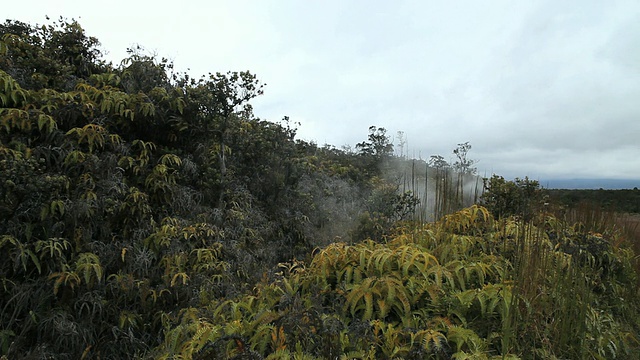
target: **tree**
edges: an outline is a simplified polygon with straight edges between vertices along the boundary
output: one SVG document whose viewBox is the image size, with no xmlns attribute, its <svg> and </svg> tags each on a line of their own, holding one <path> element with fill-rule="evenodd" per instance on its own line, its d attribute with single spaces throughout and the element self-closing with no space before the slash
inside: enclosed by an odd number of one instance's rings
<svg viewBox="0 0 640 360">
<path fill-rule="evenodd" d="M 472 147 L 468 142 L 460 143 L 457 148 L 452 151 L 456 155 L 457 159 L 453 166 L 457 173 L 457 178 L 455 196 L 458 208 L 464 207 L 465 200 L 464 195 L 464 189 L 469 177 L 476 175 L 476 168 L 472 166 L 476 161 L 468 158 L 468 153 Z"/>
<path fill-rule="evenodd" d="M 393 144 L 392 144 L 385 128 L 371 126 L 369 129 L 368 141 L 364 141 L 355 145 L 359 155 L 365 159 L 365 167 L 371 175 L 379 175 L 382 171 L 382 165 L 393 155 Z"/>
<path fill-rule="evenodd" d="M 182 159 L 175 153 L 183 150 L 167 147 L 172 143 L 182 143 L 161 135 L 162 130 L 176 130 L 169 121 L 180 115 L 184 101 L 165 75 L 154 78 L 138 75 L 144 71 L 165 70 L 152 59 L 133 58 L 121 70 L 98 59 L 97 40 L 86 36 L 79 24 L 61 20 L 58 24 L 40 27 L 9 21 L 0 27 L 0 181 L 1 246 L 12 259 L 0 267 L 2 286 L 0 291 L 2 340 L 13 344 L 0 350 L 11 358 L 58 356 L 72 358 L 96 356 L 117 357 L 145 352 L 161 330 L 160 314 L 165 310 L 183 306 L 189 297 L 177 289 L 171 289 L 172 298 L 161 281 L 165 271 L 161 266 L 176 253 L 189 253 L 198 242 L 212 247 L 214 230 L 196 220 L 199 207 L 186 204 L 190 214 L 174 222 L 169 215 L 181 218 L 184 195 Z M 159 302 L 154 309 L 148 307 L 151 298 Z M 119 309 L 127 310 L 118 324 Z M 103 335 L 108 332 L 114 335 L 106 340 Z"/>
<path fill-rule="evenodd" d="M 79 23 L 74 20 L 68 21 L 61 17 L 58 21 L 50 25 L 34 26 L 18 21 L 7 20 L 4 24 L 0 25 L 0 38 L 7 46 L 8 50 L 5 56 L 0 57 L 0 69 L 5 71 L 19 82 L 24 88 L 37 90 L 44 88 L 59 90 L 71 90 L 75 85 L 75 81 L 79 78 L 86 78 L 92 74 L 101 72 L 106 68 L 106 64 L 100 60 L 101 52 L 98 48 L 100 43 L 96 38 L 87 36 Z"/>
<path fill-rule="evenodd" d="M 512 181 L 506 181 L 503 176 L 493 175 L 492 177 L 483 179 L 484 187 L 484 191 L 480 199 L 481 203 L 497 218 L 506 217 L 514 215 L 521 216 L 526 220 L 530 220 L 538 209 L 543 199 L 543 194 L 539 182 L 535 180 L 531 180 L 526 177 L 524 179 L 516 178 Z"/>
<path fill-rule="evenodd" d="M 428 166 L 435 169 L 435 194 L 434 217 L 437 219 L 452 211 L 452 190 L 451 165 L 440 155 L 432 155 L 428 162 Z"/>
<path fill-rule="evenodd" d="M 476 160 L 470 159 L 468 158 L 468 154 L 472 147 L 468 142 L 458 144 L 457 148 L 452 151 L 456 155 L 457 159 L 453 164 L 453 168 L 459 173 L 465 175 L 474 175 L 477 169 L 473 166 L 476 162 Z"/>
<path fill-rule="evenodd" d="M 398 144 L 399 152 L 399 157 L 402 159 L 408 159 L 408 153 L 407 136 L 404 131 L 397 131 Z M 406 154 L 405 152 L 406 149 Z"/>
<path fill-rule="evenodd" d="M 371 239 L 377 241 L 382 241 L 393 232 L 394 229 L 400 222 L 413 220 L 413 216 L 416 208 L 421 200 L 410 191 L 401 192 L 397 186 L 382 182 L 375 187 L 364 204 L 366 211 L 360 214 L 356 228 L 353 230 L 351 238 L 355 241 L 361 241 L 367 239 Z"/>
<path fill-rule="evenodd" d="M 217 203 L 220 210 L 225 208 L 225 194 L 227 186 L 227 157 L 229 150 L 227 146 L 229 142 L 229 130 L 232 122 L 237 121 L 240 117 L 248 118 L 252 117 L 252 107 L 247 103 L 252 99 L 262 94 L 264 85 L 257 80 L 256 76 L 247 71 L 243 72 L 234 72 L 209 74 L 208 78 L 203 78 L 189 86 L 186 94 L 188 101 L 187 107 L 196 121 L 194 130 L 201 132 L 200 137 L 204 136 L 206 142 L 203 144 L 210 164 L 217 162 L 219 173 L 219 187 Z M 215 161 L 211 156 L 216 157 Z"/>
<path fill-rule="evenodd" d="M 370 156 L 380 159 L 390 156 L 393 152 L 393 145 L 390 141 L 390 137 L 386 133 L 386 129 L 381 127 L 371 126 L 369 129 L 368 141 L 362 142 L 356 145 L 356 147 L 361 155 Z"/>
</svg>

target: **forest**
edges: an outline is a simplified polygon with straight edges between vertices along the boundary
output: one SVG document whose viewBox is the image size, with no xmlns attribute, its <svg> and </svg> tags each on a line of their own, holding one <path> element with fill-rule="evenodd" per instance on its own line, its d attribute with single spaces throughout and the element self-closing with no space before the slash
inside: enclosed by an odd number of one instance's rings
<svg viewBox="0 0 640 360">
<path fill-rule="evenodd" d="M 44 26 L 9 20 L 0 25 L 0 252 L 0 359 L 619 359 L 640 359 L 640 230 L 635 216 L 638 190 L 614 193 L 622 197 L 613 204 L 547 191 L 530 178 L 507 180 L 497 174 L 483 180 L 476 172 L 469 142 L 453 146 L 451 164 L 440 154 L 425 160 L 400 156 L 387 130 L 375 125 L 363 130 L 363 140 L 350 149 L 296 139 L 296 123 L 286 117 L 276 122 L 259 119 L 250 103 L 266 89 L 257 76 L 247 71 L 213 73 L 197 78 L 175 70 L 172 62 L 134 47 L 118 65 L 104 60 L 98 39 L 87 35 L 78 22 L 61 18 Z"/>
</svg>

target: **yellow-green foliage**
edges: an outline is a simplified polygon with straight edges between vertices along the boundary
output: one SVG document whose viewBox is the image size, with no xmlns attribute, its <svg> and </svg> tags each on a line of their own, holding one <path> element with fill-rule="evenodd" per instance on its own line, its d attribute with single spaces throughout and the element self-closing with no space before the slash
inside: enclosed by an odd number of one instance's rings
<svg viewBox="0 0 640 360">
<path fill-rule="evenodd" d="M 252 112 L 251 100 L 262 93 L 263 86 L 251 72 L 213 73 L 199 80 L 174 72 L 170 61 L 144 55 L 138 47 L 119 66 L 101 61 L 97 38 L 87 37 L 78 23 L 62 20 L 43 27 L 8 21 L 0 26 L 0 250 L 7 260 L 0 263 L 0 359 L 59 358 L 291 359 L 639 358 L 637 274 L 631 265 L 637 257 L 615 229 L 608 229 L 600 216 L 573 217 L 575 224 L 522 208 L 517 219 L 476 205 L 451 214 L 466 202 L 463 192 L 440 156 L 436 161 L 436 223 L 421 225 L 405 223 L 414 217 L 419 194 L 389 181 L 383 173 L 394 160 L 385 128 L 371 127 L 369 140 L 357 145 L 356 152 L 296 140 L 287 118 L 278 124 L 258 119 Z M 457 153 L 461 170 L 471 164 L 464 157 L 470 145 L 461 143 Z M 413 161 L 411 188 L 416 191 Z M 417 218 L 428 219 L 422 210 Z"/>
<path fill-rule="evenodd" d="M 562 222 L 551 218 L 540 228 L 510 218 L 496 223 L 485 208 L 474 206 L 445 217 L 437 223 L 406 229 L 386 243 L 366 241 L 352 245 L 335 243 L 317 251 L 307 266 L 299 262 L 287 265 L 279 280 L 258 286 L 253 293 L 235 299 L 212 303 L 205 308 L 188 310 L 199 313 L 197 317 L 183 318 L 167 330 L 167 340 L 159 351 L 166 356 L 181 355 L 194 358 L 215 352 L 220 360 L 252 352 L 271 358 L 335 358 L 349 354 L 349 358 L 416 358 L 537 358 L 560 357 L 627 358 L 639 352 L 634 323 L 615 316 L 622 303 L 612 297 L 595 301 L 599 289 L 593 288 L 595 281 L 608 282 L 613 296 L 623 296 L 619 281 L 606 280 L 605 270 L 599 264 L 629 270 L 630 258 L 624 249 L 606 248 L 607 254 L 592 254 L 580 260 L 580 252 L 560 251 L 566 242 L 579 241 L 583 234 L 570 232 L 569 227 L 551 229 L 547 224 Z M 630 314 L 637 320 L 637 310 L 625 309 Z M 603 255 L 607 260 L 595 260 Z"/>
</svg>

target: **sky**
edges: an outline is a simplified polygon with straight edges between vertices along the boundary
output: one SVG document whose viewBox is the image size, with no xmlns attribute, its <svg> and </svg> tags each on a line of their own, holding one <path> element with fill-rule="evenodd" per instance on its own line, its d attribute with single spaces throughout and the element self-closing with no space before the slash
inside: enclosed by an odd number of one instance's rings
<svg viewBox="0 0 640 360">
<path fill-rule="evenodd" d="M 36 1 L 22 0 L 3 5 L 0 17 L 36 24 L 49 24 L 45 17 L 56 19 L 61 16 L 78 20 L 88 35 L 98 37 L 107 59 L 119 63 L 128 48 L 139 44 L 149 52 L 173 60 L 176 67 L 198 77 L 209 73 L 250 70 L 266 85 L 265 94 L 253 101 L 254 113 L 263 120 L 278 121 L 286 115 L 298 125 L 298 138 L 338 147 L 351 146 L 366 140 L 369 126 L 384 127 L 397 146 L 401 130 L 407 145 L 402 154 L 424 159 L 436 154 L 454 162 L 453 148 L 466 141 L 473 145 L 468 157 L 476 159 L 479 174 L 538 179 L 604 178 L 640 180 L 640 0 L 521 1 L 339 0 L 130 1 Z"/>
</svg>

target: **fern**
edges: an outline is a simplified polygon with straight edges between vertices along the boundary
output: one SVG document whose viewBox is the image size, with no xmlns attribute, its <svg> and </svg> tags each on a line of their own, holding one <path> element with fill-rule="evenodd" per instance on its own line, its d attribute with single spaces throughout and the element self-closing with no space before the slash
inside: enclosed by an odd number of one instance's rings
<svg viewBox="0 0 640 360">
<path fill-rule="evenodd" d="M 446 336 L 442 332 L 430 329 L 428 330 L 422 330 L 418 332 L 414 335 L 417 340 L 422 344 L 423 349 L 431 353 L 441 353 L 447 351 L 448 345 Z"/>
<path fill-rule="evenodd" d="M 480 353 L 484 351 L 486 347 L 484 340 L 479 337 L 473 330 L 466 328 L 458 326 L 452 326 L 447 329 L 447 336 L 448 341 L 456 344 L 456 352 L 459 353 L 463 351 L 470 351 L 475 354 L 476 353 Z"/>
<path fill-rule="evenodd" d="M 68 265 L 64 264 L 63 267 L 63 271 L 53 273 L 48 277 L 50 280 L 55 279 L 53 290 L 54 296 L 58 293 L 60 286 L 64 285 L 65 286 L 69 286 L 72 290 L 76 288 L 81 282 L 80 276 L 74 272 L 69 269 Z"/>
</svg>

